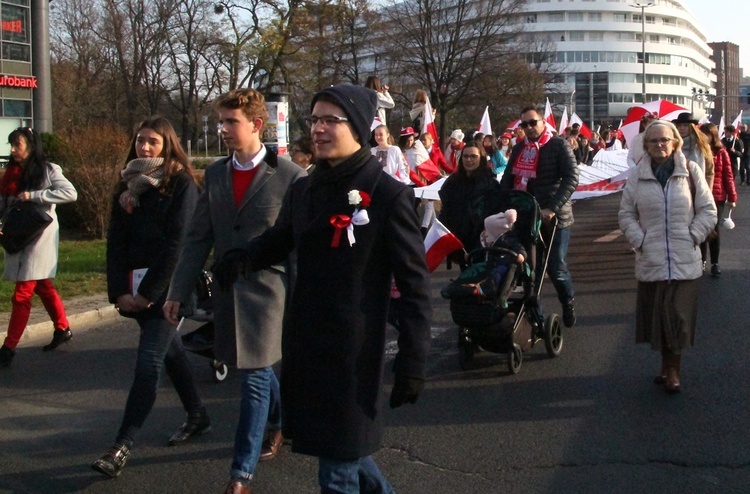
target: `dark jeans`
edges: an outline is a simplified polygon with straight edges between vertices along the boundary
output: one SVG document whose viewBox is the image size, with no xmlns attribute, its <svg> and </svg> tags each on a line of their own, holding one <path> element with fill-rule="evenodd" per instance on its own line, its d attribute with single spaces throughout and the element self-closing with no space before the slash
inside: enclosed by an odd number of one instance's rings
<svg viewBox="0 0 750 494">
<path fill-rule="evenodd" d="M 368 456 L 351 461 L 347 461 L 319 458 L 319 482 L 322 494 L 395 494 L 394 490 L 379 470 L 372 457 Z"/>
<path fill-rule="evenodd" d="M 750 154 L 742 157 L 741 161 L 740 172 L 740 179 L 741 183 L 745 183 L 746 184 L 750 183 Z"/>
<path fill-rule="evenodd" d="M 154 405 L 162 371 L 164 367 L 178 394 L 183 406 L 188 413 L 200 412 L 204 408 L 196 390 L 193 374 L 179 334 L 174 327 L 162 318 L 137 319 L 141 328 L 134 379 L 126 404 L 123 420 L 116 441 L 131 447 L 136 436 Z"/>
<path fill-rule="evenodd" d="M 574 299 L 574 293 L 571 276 L 567 264 L 567 255 L 570 238 L 570 227 L 564 228 L 557 228 L 556 232 L 551 244 L 547 269 L 547 273 L 557 293 L 559 301 L 563 306 L 572 303 Z M 537 248 L 537 262 L 535 276 L 537 284 L 541 283 L 544 274 L 542 270 L 544 266 L 544 254 L 543 249 Z"/>
<path fill-rule="evenodd" d="M 241 369 L 241 393 L 240 416 L 235 436 L 234 455 L 230 473 L 231 479 L 252 479 L 261 452 L 264 433 L 267 427 L 272 430 L 280 430 L 282 426 L 279 382 L 271 366 L 257 369 Z"/>
<path fill-rule="evenodd" d="M 714 229 L 715 235 L 707 242 L 710 254 L 710 260 L 711 264 L 718 264 L 719 260 L 720 246 L 720 224 L 723 218 L 723 212 L 725 205 L 725 201 L 716 201 L 717 214 L 718 222 Z"/>
</svg>

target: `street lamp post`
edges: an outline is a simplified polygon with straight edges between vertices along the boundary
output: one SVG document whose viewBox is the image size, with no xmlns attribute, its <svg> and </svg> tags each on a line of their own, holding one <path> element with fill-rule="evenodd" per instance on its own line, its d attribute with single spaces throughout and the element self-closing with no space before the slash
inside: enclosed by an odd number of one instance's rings
<svg viewBox="0 0 750 494">
<path fill-rule="evenodd" d="M 645 9 L 656 5 L 652 2 L 644 3 L 636 2 L 633 7 L 641 9 L 642 38 L 642 103 L 646 103 L 646 62 L 645 55 L 646 57 L 645 46 Z"/>
</svg>

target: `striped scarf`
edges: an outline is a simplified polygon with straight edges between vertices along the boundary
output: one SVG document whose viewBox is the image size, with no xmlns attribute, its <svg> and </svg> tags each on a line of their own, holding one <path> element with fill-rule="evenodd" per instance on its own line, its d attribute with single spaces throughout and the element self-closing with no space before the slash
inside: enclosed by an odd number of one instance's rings
<svg viewBox="0 0 750 494">
<path fill-rule="evenodd" d="M 120 196 L 119 203 L 128 213 L 132 213 L 134 208 L 139 206 L 139 196 L 151 188 L 158 188 L 162 183 L 164 176 L 164 158 L 141 158 L 135 159 L 127 163 L 126 167 L 121 172 L 122 179 L 127 185 L 127 189 Z"/>
</svg>

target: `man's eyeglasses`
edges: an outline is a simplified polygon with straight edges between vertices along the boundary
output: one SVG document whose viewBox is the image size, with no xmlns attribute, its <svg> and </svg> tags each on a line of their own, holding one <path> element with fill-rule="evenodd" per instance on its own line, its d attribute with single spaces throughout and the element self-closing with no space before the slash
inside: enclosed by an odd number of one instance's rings
<svg viewBox="0 0 750 494">
<path fill-rule="evenodd" d="M 532 127 L 536 126 L 539 121 L 540 120 L 535 119 L 531 119 L 527 121 L 521 121 L 520 123 L 520 127 L 525 128 Z"/>
<path fill-rule="evenodd" d="M 664 146 L 673 141 L 675 139 L 663 137 L 665 138 L 651 139 L 647 141 L 649 144 L 656 145 Z"/>
<path fill-rule="evenodd" d="M 323 127 L 329 127 L 339 123 L 349 122 L 349 118 L 338 116 L 328 115 L 326 116 L 310 116 L 305 119 L 306 124 L 311 128 L 315 126 L 320 122 Z"/>
</svg>

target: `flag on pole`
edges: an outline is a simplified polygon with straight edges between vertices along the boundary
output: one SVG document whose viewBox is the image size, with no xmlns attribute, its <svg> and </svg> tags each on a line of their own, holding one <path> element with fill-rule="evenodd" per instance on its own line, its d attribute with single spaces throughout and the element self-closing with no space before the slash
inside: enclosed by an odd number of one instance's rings
<svg viewBox="0 0 750 494">
<path fill-rule="evenodd" d="M 722 114 L 718 128 L 719 134 L 719 138 L 722 139 L 725 137 L 725 131 L 724 133 L 725 123 L 725 119 L 723 115 Z"/>
<path fill-rule="evenodd" d="M 586 125 L 576 113 L 573 113 L 570 118 L 570 126 L 577 123 L 580 127 L 580 134 L 584 136 L 588 139 L 590 139 L 592 134 L 590 129 Z"/>
<path fill-rule="evenodd" d="M 381 119 L 377 116 L 375 116 L 373 121 L 371 124 L 371 129 L 370 127 L 371 132 L 375 130 L 378 126 L 382 125 L 382 123 Z"/>
<path fill-rule="evenodd" d="M 430 103 L 429 98 L 427 98 L 424 111 L 423 127 L 421 130 L 421 134 L 428 133 L 432 136 L 434 142 L 433 146 L 436 146 L 440 150 L 440 144 L 437 132 L 433 114 L 433 110 Z"/>
<path fill-rule="evenodd" d="M 442 224 L 439 220 L 435 219 L 427 233 L 424 241 L 428 271 L 433 272 L 450 253 L 456 250 L 464 249 L 461 241 Z"/>
<path fill-rule="evenodd" d="M 556 125 L 553 112 L 552 111 L 549 99 L 547 97 L 545 107 L 544 119 L 550 127 L 554 130 L 556 127 Z"/>
<path fill-rule="evenodd" d="M 736 138 L 739 134 L 742 123 L 742 120 L 743 110 L 740 110 L 740 112 L 733 122 L 732 125 L 735 129 L 735 130 L 734 134 Z"/>
<path fill-rule="evenodd" d="M 564 108 L 564 111 L 561 117 L 559 129 L 558 134 L 562 135 L 567 127 L 569 126 L 569 124 L 567 112 L 567 108 Z"/>
<path fill-rule="evenodd" d="M 490 119 L 488 109 L 489 107 L 487 106 L 482 117 L 478 130 L 480 132 L 486 135 L 492 134 Z"/>
</svg>

